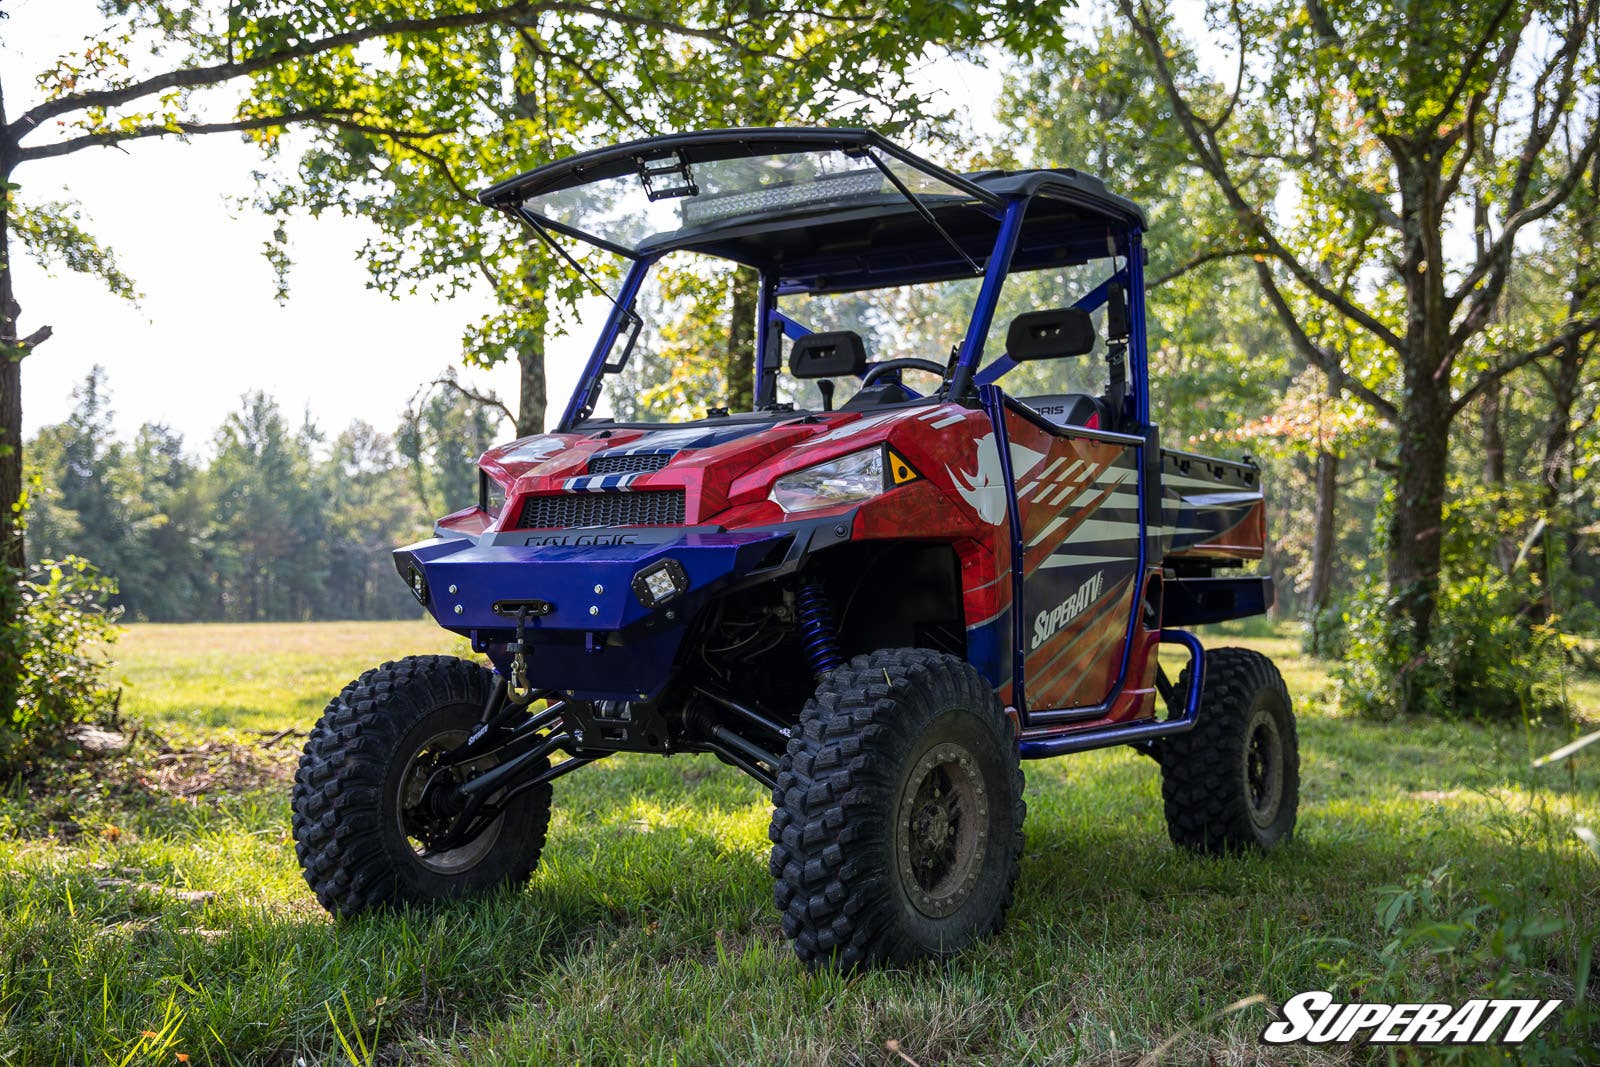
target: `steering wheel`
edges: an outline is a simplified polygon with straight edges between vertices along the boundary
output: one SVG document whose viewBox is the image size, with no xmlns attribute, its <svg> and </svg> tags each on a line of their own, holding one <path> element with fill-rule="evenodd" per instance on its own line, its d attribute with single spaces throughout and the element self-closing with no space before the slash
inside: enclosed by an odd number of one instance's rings
<svg viewBox="0 0 1600 1067">
<path fill-rule="evenodd" d="M 932 360 L 916 357 L 901 357 L 883 361 L 872 365 L 862 377 L 860 388 L 864 389 L 875 381 L 878 377 L 887 372 L 908 369 L 924 370 L 938 375 L 942 378 L 946 370 L 945 366 Z"/>
</svg>

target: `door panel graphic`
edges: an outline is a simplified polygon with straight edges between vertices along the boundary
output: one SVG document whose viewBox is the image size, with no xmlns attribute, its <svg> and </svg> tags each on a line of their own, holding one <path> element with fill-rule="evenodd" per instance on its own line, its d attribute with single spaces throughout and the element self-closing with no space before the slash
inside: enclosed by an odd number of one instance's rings
<svg viewBox="0 0 1600 1067">
<path fill-rule="evenodd" d="M 1096 439 L 1064 428 L 1051 432 L 1007 407 L 1004 414 L 1011 449 L 1023 546 L 1021 612 L 1024 665 L 1023 698 L 1029 711 L 1093 706 L 1109 698 L 1120 676 L 1137 583 L 1140 544 L 1138 448 Z"/>
</svg>

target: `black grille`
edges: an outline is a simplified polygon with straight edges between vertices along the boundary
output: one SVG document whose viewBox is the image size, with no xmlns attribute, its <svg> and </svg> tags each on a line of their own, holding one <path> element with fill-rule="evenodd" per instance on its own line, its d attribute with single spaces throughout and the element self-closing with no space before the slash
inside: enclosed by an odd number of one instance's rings
<svg viewBox="0 0 1600 1067">
<path fill-rule="evenodd" d="M 598 526 L 663 525 L 683 525 L 685 521 L 685 494 L 683 489 L 613 493 L 588 493 L 580 492 L 528 497 L 523 504 L 519 524 L 522 529 L 541 529 Z"/>
<path fill-rule="evenodd" d="M 632 473 L 645 473 L 657 471 L 665 467 L 673 456 L 668 453 L 648 453 L 632 455 L 621 454 L 596 456 L 589 461 L 586 472 L 590 475 L 598 475 Z"/>
</svg>

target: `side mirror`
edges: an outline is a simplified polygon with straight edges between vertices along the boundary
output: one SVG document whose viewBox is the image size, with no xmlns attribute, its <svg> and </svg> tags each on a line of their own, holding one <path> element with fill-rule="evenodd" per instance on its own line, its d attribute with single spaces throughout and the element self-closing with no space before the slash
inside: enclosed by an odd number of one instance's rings
<svg viewBox="0 0 1600 1067">
<path fill-rule="evenodd" d="M 854 331 L 833 331 L 808 334 L 794 340 L 789 359 L 790 374 L 797 379 L 820 379 L 862 375 L 866 368 L 867 358 L 862 338 Z"/>
<path fill-rule="evenodd" d="M 1093 349 L 1098 337 L 1090 313 L 1072 306 L 1025 313 L 1012 320 L 1007 333 L 1007 357 L 1018 362 L 1085 355 Z"/>
<path fill-rule="evenodd" d="M 1107 332 L 1109 340 L 1114 341 L 1126 340 L 1130 333 L 1128 321 L 1128 307 L 1125 293 L 1121 285 L 1111 285 L 1108 291 L 1107 310 Z"/>
</svg>

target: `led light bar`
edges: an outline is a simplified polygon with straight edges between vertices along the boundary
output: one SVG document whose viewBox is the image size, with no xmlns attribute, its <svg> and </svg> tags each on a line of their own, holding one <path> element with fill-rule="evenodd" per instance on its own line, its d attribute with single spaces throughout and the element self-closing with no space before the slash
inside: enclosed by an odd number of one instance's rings
<svg viewBox="0 0 1600 1067">
<path fill-rule="evenodd" d="M 685 228 L 700 227 L 730 218 L 858 198 L 867 198 L 882 194 L 885 179 L 879 170 L 870 168 L 837 174 L 819 176 L 804 183 L 787 183 L 749 191 L 708 196 L 700 195 L 683 200 L 680 207 Z"/>
</svg>

